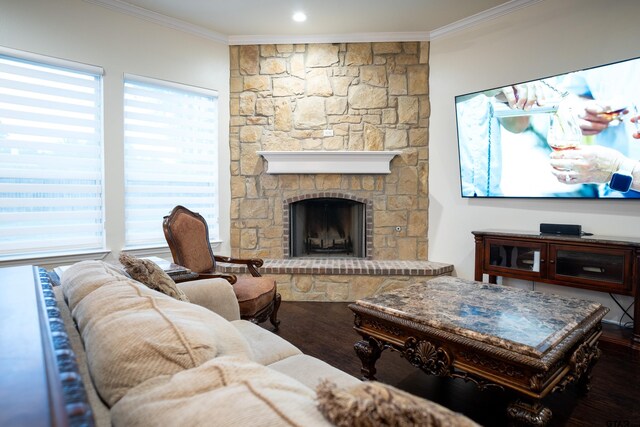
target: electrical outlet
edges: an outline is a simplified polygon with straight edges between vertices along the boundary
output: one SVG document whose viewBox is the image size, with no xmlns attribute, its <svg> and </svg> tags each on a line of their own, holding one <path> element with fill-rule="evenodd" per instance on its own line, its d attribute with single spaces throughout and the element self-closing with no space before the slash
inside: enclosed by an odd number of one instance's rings
<svg viewBox="0 0 640 427">
<path fill-rule="evenodd" d="M 323 136 L 328 137 L 330 137 L 334 135 L 334 133 L 332 129 L 325 129 L 323 132 Z"/>
</svg>

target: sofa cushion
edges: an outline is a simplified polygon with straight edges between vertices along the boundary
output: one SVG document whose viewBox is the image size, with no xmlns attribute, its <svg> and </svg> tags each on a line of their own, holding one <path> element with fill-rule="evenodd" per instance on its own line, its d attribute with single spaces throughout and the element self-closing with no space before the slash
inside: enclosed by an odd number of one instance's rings
<svg viewBox="0 0 640 427">
<path fill-rule="evenodd" d="M 60 278 L 66 300 L 70 309 L 72 309 L 86 296 L 95 290 L 105 285 L 122 280 L 124 276 L 122 270 L 110 264 L 94 261 L 82 261 L 66 269 Z"/>
<path fill-rule="evenodd" d="M 270 426 L 297 426 L 306 427 L 330 425 L 317 410 L 314 391 L 290 378 L 256 363 L 244 361 L 231 357 L 218 357 L 196 368 L 169 375 L 153 378 L 129 391 L 112 409 L 112 421 L 114 426 L 173 425 L 190 426 Z"/>
<path fill-rule="evenodd" d="M 275 334 L 251 322 L 244 320 L 238 320 L 230 322 L 244 337 L 250 345 L 254 357 L 253 361 L 263 365 L 268 365 L 291 356 L 302 354 L 299 349 L 287 341 Z"/>
<path fill-rule="evenodd" d="M 350 387 L 360 384 L 360 380 L 314 357 L 304 354 L 293 355 L 271 364 L 267 366 L 299 381 L 314 390 L 322 379 L 328 379 L 335 383 L 341 387 Z"/>
<path fill-rule="evenodd" d="M 125 276 L 104 263 L 96 261 L 90 261 L 77 264 L 69 268 L 62 278 L 62 287 L 83 339 L 91 374 L 98 391 L 108 405 L 112 407 L 130 388 L 159 375 L 168 375 L 198 366 L 215 357 L 223 355 L 233 355 L 249 359 L 253 357 L 247 342 L 231 324 L 220 316 L 200 306 L 180 301 L 153 290 Z"/>
<path fill-rule="evenodd" d="M 435 403 L 410 394 L 391 386 L 376 382 L 363 382 L 357 386 L 346 389 L 342 389 L 326 379 L 317 386 L 318 407 L 325 417 L 339 427 L 361 427 L 387 426 L 410 427 L 416 426 L 429 427 L 451 426 L 464 427 L 476 427 L 479 425 L 462 415 L 454 412 Z"/>
<path fill-rule="evenodd" d="M 119 257 L 119 260 L 122 264 L 126 272 L 135 280 L 142 283 L 150 288 L 182 301 L 190 301 L 182 290 L 177 287 L 175 282 L 156 264 L 150 260 L 138 258 L 129 254 L 122 252 Z"/>
</svg>

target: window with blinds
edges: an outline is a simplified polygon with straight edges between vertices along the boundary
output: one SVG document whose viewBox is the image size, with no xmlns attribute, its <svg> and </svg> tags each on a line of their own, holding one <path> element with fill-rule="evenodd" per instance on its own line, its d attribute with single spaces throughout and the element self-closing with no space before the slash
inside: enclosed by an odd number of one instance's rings
<svg viewBox="0 0 640 427">
<path fill-rule="evenodd" d="M 102 69 L 95 67 L 2 48 L 0 52 L 0 260 L 104 249 L 102 91 Z"/>
<path fill-rule="evenodd" d="M 125 170 L 125 243 L 127 248 L 160 246 L 166 244 L 162 228 L 163 216 L 168 215 L 174 206 L 182 205 L 204 216 L 209 226 L 210 240 L 218 239 L 218 117 L 217 92 L 209 90 L 151 79 L 127 75 L 124 82 Z"/>
</svg>

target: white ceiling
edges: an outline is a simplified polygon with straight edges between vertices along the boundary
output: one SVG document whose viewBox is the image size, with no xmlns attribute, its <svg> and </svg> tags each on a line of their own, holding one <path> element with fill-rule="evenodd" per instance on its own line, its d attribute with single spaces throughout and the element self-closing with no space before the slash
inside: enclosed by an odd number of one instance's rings
<svg viewBox="0 0 640 427">
<path fill-rule="evenodd" d="M 272 42 L 350 41 L 401 40 L 429 40 L 435 31 L 457 24 L 490 18 L 541 0 L 85 0 L 113 9 L 233 44 Z M 296 11 L 303 11 L 308 17 L 305 23 L 294 22 L 291 18 Z"/>
</svg>

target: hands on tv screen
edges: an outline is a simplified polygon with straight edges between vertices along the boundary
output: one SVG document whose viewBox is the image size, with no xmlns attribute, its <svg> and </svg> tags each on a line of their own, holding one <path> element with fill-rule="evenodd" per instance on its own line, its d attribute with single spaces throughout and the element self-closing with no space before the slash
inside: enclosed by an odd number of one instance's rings
<svg viewBox="0 0 640 427">
<path fill-rule="evenodd" d="M 561 197 L 584 198 L 617 197 L 640 198 L 640 114 L 637 107 L 640 102 L 640 58 L 455 97 L 456 105 L 462 195 L 466 197 Z"/>
</svg>

